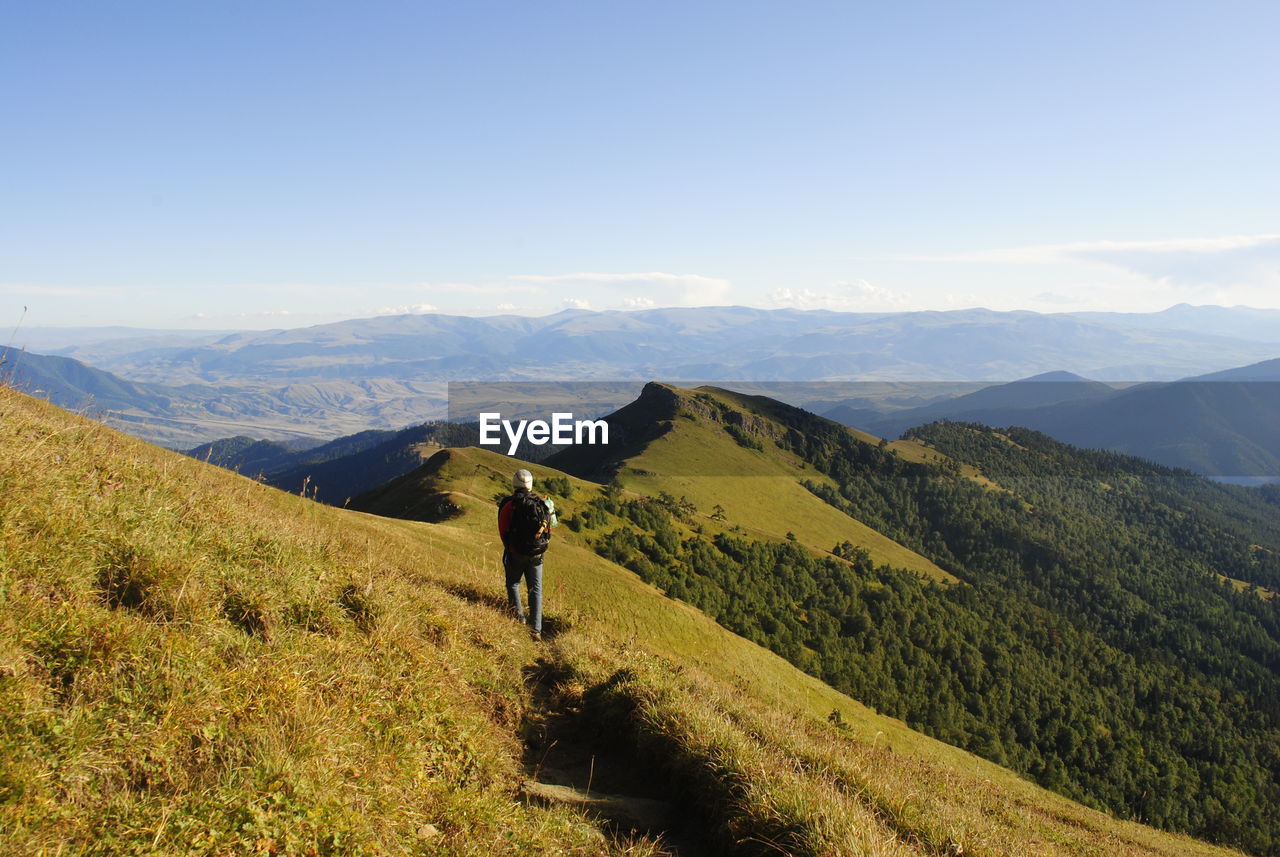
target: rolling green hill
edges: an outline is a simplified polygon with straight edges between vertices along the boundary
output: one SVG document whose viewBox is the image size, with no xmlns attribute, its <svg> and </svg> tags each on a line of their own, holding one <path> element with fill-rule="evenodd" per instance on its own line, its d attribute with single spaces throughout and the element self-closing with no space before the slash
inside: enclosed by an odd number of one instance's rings
<svg viewBox="0 0 1280 857">
<path fill-rule="evenodd" d="M 462 517 L 434 526 L 326 507 L 130 438 L 5 389 L 0 393 L 0 713 L 0 852 L 7 854 L 658 854 L 680 845 L 682 854 L 917 855 L 1212 855 L 1232 852 L 1109 817 L 1049 793 L 1003 769 L 881 717 L 603 559 L 566 528 L 547 565 L 550 642 L 537 646 L 502 613 L 491 500 L 512 463 L 474 449 L 452 463 Z M 664 796 L 675 803 L 668 825 L 640 833 L 600 822 L 569 807 L 524 801 L 547 761 L 575 744 L 592 763 L 579 774 L 623 793 Z M 566 514 L 603 493 L 600 488 L 567 480 Z"/>
<path fill-rule="evenodd" d="M 649 384 L 637 400 L 609 417 L 612 435 L 623 439 L 621 446 L 571 448 L 548 459 L 546 464 L 577 475 L 616 480 L 621 487 L 654 497 L 663 492 L 687 498 L 706 517 L 719 505 L 725 521 L 760 539 L 784 539 L 788 533 L 818 553 L 828 553 L 840 542 L 851 541 L 867 550 L 875 562 L 907 569 L 929 578 L 953 581 L 954 577 L 923 556 L 891 540 L 844 511 L 833 508 L 801 485 L 805 478 L 828 484 L 828 479 L 796 456 L 781 451 L 775 441 L 786 434 L 787 426 L 771 419 L 768 410 L 744 412 L 743 402 L 751 402 L 765 409 L 784 405 L 759 397 L 747 397 L 710 387 L 686 392 L 662 384 Z M 743 443 L 742 425 L 748 425 L 760 448 Z"/>
</svg>

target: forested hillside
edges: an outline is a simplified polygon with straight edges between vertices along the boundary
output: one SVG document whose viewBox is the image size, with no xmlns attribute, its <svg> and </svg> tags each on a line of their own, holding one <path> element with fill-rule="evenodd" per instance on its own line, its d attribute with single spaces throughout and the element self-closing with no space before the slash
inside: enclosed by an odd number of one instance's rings
<svg viewBox="0 0 1280 857">
<path fill-rule="evenodd" d="M 964 583 L 948 586 L 873 560 L 856 541 L 834 543 L 825 557 L 796 541 L 763 539 L 673 495 L 627 498 L 620 487 L 599 496 L 572 520 L 601 553 L 832 684 L 931 734 L 1006 764 L 1065 794 L 1134 818 L 1272 854 L 1280 843 L 1280 824 L 1272 810 L 1280 801 L 1280 611 L 1263 589 L 1280 585 L 1280 526 L 1257 492 L 1215 485 L 1190 474 L 1109 453 L 1080 451 L 1030 431 L 941 423 L 917 429 L 910 440 L 936 456 L 912 461 L 887 444 L 873 444 L 836 424 L 774 402 L 705 390 L 683 391 L 665 431 L 654 432 L 667 443 L 694 424 L 720 424 L 726 456 L 799 457 L 813 475 L 803 480 L 813 493 L 938 565 Z M 615 462 L 619 487 L 637 479 L 634 457 Z M 698 478 L 731 495 L 736 477 L 707 475 Z"/>
</svg>

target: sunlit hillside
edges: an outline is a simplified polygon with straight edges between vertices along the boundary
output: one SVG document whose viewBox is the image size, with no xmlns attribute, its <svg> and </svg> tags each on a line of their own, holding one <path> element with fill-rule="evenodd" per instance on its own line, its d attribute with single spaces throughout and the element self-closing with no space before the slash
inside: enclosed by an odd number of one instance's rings
<svg viewBox="0 0 1280 857">
<path fill-rule="evenodd" d="M 450 451 L 421 487 L 450 496 L 461 515 L 434 525 L 328 508 L 132 439 L 5 389 L 0 391 L 0 739 L 0 854 L 654 854 L 941 855 L 1206 855 L 1232 852 L 1111 818 L 1043 790 L 998 767 L 875 714 L 593 553 L 564 527 L 547 558 L 548 641 L 537 645 L 504 611 L 492 506 L 514 463 L 479 450 Z M 645 826 L 603 822 L 568 803 L 539 804 L 533 780 L 549 781 L 554 762 L 560 786 L 644 798 L 667 808 L 664 820 Z M 562 507 L 568 515 L 601 489 L 565 478 Z"/>
</svg>

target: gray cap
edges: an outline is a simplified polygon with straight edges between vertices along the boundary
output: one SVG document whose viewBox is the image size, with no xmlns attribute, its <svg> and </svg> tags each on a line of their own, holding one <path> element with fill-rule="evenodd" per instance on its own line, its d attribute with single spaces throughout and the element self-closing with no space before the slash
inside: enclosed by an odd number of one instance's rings
<svg viewBox="0 0 1280 857">
<path fill-rule="evenodd" d="M 517 471 L 513 474 L 512 481 L 513 488 L 518 489 L 522 488 L 527 489 L 531 489 L 533 484 L 533 476 L 528 470 L 522 469 Z"/>
</svg>

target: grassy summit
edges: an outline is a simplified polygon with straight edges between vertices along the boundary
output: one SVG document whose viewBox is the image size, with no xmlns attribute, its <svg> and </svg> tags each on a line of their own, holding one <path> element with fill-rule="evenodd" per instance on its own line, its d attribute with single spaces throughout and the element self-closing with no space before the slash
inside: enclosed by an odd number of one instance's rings
<svg viewBox="0 0 1280 857">
<path fill-rule="evenodd" d="M 788 533 L 818 553 L 827 553 L 840 541 L 851 540 L 868 551 L 873 561 L 913 571 L 923 577 L 952 582 L 955 578 L 928 559 L 876 531 L 848 513 L 830 506 L 801 485 L 807 479 L 830 485 L 830 479 L 794 455 L 780 449 L 777 441 L 789 431 L 784 414 L 774 412 L 780 403 L 709 387 L 691 391 L 650 383 L 637 401 L 608 418 L 617 434 L 637 442 L 597 449 L 584 447 L 566 450 L 547 462 L 572 472 L 614 477 L 624 488 L 655 497 L 662 491 L 686 498 L 707 516 L 720 505 L 725 520 L 757 538 L 782 539 Z"/>
<path fill-rule="evenodd" d="M 1007 771 L 875 714 L 592 553 L 563 529 L 548 562 L 547 593 L 553 639 L 539 648 L 502 612 L 492 500 L 514 463 L 478 450 L 449 452 L 428 488 L 446 491 L 462 515 L 440 524 L 388 519 L 319 505 L 137 441 L 9 390 L 0 388 L 0 815 L 0 854 L 643 854 L 660 852 L 662 830 L 632 836 L 565 808 L 542 808 L 520 800 L 520 783 L 537 773 L 547 733 L 581 745 L 595 760 L 627 759 L 635 770 L 592 770 L 612 787 L 673 796 L 695 835 L 685 853 L 777 854 L 1205 855 L 1231 852 L 1106 816 L 1033 786 Z M 590 483 L 566 481 L 568 512 L 600 490 Z"/>
</svg>

